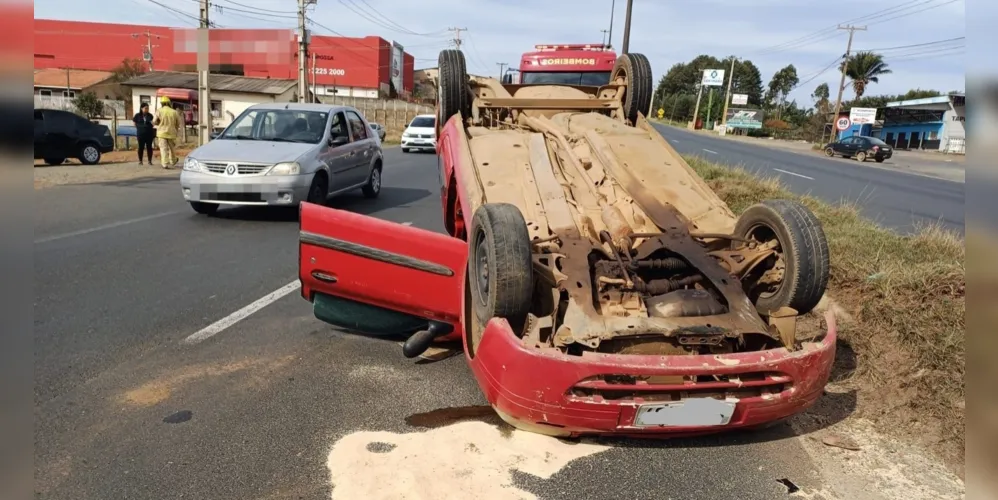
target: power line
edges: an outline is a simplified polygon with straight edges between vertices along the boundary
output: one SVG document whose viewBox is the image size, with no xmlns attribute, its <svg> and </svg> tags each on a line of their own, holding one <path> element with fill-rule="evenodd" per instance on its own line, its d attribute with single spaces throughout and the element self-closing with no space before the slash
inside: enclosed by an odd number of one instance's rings
<svg viewBox="0 0 998 500">
<path fill-rule="evenodd" d="M 791 89 L 791 91 L 795 90 L 811 82 L 828 71 L 829 70 L 836 65 L 841 63 L 843 57 L 839 56 L 841 57 L 837 57 L 832 61 L 825 67 L 809 76 L 806 80 L 800 82 Z"/>
<path fill-rule="evenodd" d="M 250 9 L 264 13 L 287 14 L 291 15 L 295 15 L 295 11 L 283 10 L 277 10 L 267 9 L 260 7 L 245 4 L 237 2 L 233 0 L 217 0 L 223 2 Z"/>
<path fill-rule="evenodd" d="M 939 7 L 951 4 L 963 0 L 950 0 L 943 3 L 927 7 L 926 8 L 900 15 L 890 18 L 870 23 L 867 25 L 874 25 L 904 17 L 922 12 Z"/>
<path fill-rule="evenodd" d="M 446 30 L 439 30 L 435 32 L 423 33 L 418 33 L 394 21 L 383 14 L 374 7 L 366 0 L 358 0 L 361 2 L 374 14 L 383 19 L 384 21 L 401 29 L 403 33 L 414 36 L 429 37 L 438 37 L 446 34 Z M 355 0 L 346 0 L 360 8 L 362 8 L 355 3 Z"/>
<path fill-rule="evenodd" d="M 857 51 L 876 52 L 881 52 L 916 47 L 945 44 L 948 42 L 953 42 L 961 40 L 965 40 L 965 37 L 959 37 L 950 39 L 914 44 L 891 47 L 887 47 L 867 49 L 860 49 Z"/>
<path fill-rule="evenodd" d="M 201 20 L 198 16 L 192 15 L 162 3 L 156 0 L 146 0 L 168 11 L 194 21 L 200 22 Z M 213 25 L 212 27 L 218 27 Z"/>
</svg>

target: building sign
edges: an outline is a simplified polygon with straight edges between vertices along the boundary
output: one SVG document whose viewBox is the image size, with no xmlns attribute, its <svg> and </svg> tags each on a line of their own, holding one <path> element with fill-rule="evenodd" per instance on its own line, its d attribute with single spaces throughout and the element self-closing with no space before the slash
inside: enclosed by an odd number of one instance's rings
<svg viewBox="0 0 998 500">
<path fill-rule="evenodd" d="M 596 58 L 546 58 L 540 60 L 540 65 L 596 65 Z"/>
<path fill-rule="evenodd" d="M 316 75 L 341 76 L 345 76 L 345 69 L 337 68 L 327 68 L 317 67 L 315 68 L 310 68 L 310 72 Z"/>
<path fill-rule="evenodd" d="M 731 105 L 747 105 L 748 101 L 748 94 L 732 94 L 732 98 Z"/>
<path fill-rule="evenodd" d="M 725 70 L 721 69 L 705 69 L 703 75 L 701 85 L 706 86 L 722 86 L 725 74 Z"/>
<path fill-rule="evenodd" d="M 403 78 L 402 74 L 403 58 L 403 46 L 397 42 L 393 41 L 392 43 L 391 60 L 391 68 L 390 79 L 397 93 L 401 94 L 404 92 L 403 87 Z"/>
<path fill-rule="evenodd" d="M 764 114 L 762 110 L 729 109 L 726 118 L 726 129 L 740 128 L 745 129 L 762 129 Z"/>
<path fill-rule="evenodd" d="M 874 123 L 876 118 L 877 110 L 876 108 L 851 108 L 850 110 L 849 119 L 852 124 L 861 125 Z"/>
</svg>

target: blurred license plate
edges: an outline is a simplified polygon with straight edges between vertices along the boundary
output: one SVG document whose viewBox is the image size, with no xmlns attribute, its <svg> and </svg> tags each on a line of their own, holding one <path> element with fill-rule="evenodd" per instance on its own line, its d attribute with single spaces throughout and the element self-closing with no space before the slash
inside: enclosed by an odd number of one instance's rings
<svg viewBox="0 0 998 500">
<path fill-rule="evenodd" d="M 725 425 L 729 423 L 736 407 L 736 402 L 722 401 L 710 398 L 693 398 L 682 401 L 658 404 L 647 404 L 639 407 L 634 422 L 634 426 L 664 426 L 675 427 L 716 426 Z"/>
</svg>

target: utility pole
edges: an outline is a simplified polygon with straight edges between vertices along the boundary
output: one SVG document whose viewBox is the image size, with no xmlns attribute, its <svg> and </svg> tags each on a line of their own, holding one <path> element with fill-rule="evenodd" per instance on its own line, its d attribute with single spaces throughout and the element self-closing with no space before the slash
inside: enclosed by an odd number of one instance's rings
<svg viewBox="0 0 998 500">
<path fill-rule="evenodd" d="M 607 43 L 607 35 L 609 31 L 604 29 L 605 30 L 600 30 L 603 35 L 602 41 L 602 45 L 604 48 L 608 46 Z"/>
<path fill-rule="evenodd" d="M 197 68 L 198 72 L 198 145 L 204 145 L 209 141 L 213 126 L 213 118 L 211 114 L 210 86 L 209 33 L 210 22 L 209 17 L 210 4 L 209 0 L 200 0 L 200 26 L 198 30 Z"/>
<path fill-rule="evenodd" d="M 298 23 L 299 33 L 298 56 L 298 102 L 302 103 L 306 102 L 306 96 L 308 93 L 308 79 L 307 74 L 308 62 L 307 60 L 309 35 L 307 31 L 305 9 L 314 0 L 298 0 Z"/>
<path fill-rule="evenodd" d="M 836 134 L 836 129 L 835 122 L 837 121 L 839 113 L 841 109 L 841 103 L 844 89 L 848 63 L 851 52 L 851 48 L 853 37 L 855 31 L 867 31 L 867 26 L 858 27 L 856 26 L 843 26 L 839 25 L 837 29 L 849 31 L 849 35 L 846 52 L 844 56 L 841 71 L 841 78 L 836 103 L 832 120 L 832 128 L 829 142 L 833 141 Z"/>
<path fill-rule="evenodd" d="M 633 0 L 627 0 L 626 8 L 625 21 L 624 32 L 622 46 L 622 53 L 628 53 L 629 49 L 629 41 L 631 22 L 631 16 Z"/>
<path fill-rule="evenodd" d="M 467 31 L 467 28 L 458 28 L 454 27 L 447 30 L 455 33 L 455 37 L 453 41 L 457 49 L 460 50 L 461 45 L 462 41 L 460 38 L 460 33 L 463 31 Z"/>
<path fill-rule="evenodd" d="M 734 74 L 735 63 L 737 59 L 736 56 L 732 56 L 732 61 L 730 71 L 728 78 L 729 79 L 727 88 L 725 93 L 725 97 L 723 109 L 722 114 L 722 125 L 726 126 L 728 106 L 732 96 L 731 92 Z"/>
<path fill-rule="evenodd" d="M 698 117 L 700 102 L 701 102 L 702 94 L 703 87 L 704 87 L 702 79 L 701 78 L 701 83 L 698 90 L 697 99 L 694 111 L 692 123 L 690 127 L 691 130 L 696 130 L 696 122 Z"/>
<path fill-rule="evenodd" d="M 499 74 L 500 80 L 501 81 L 504 75 L 504 71 L 503 73 L 504 68 L 508 65 L 507 63 L 499 62 L 497 63 L 496 63 L 500 68 Z"/>
<path fill-rule="evenodd" d="M 311 98 L 312 96 L 311 102 L 318 103 L 319 101 L 316 94 L 316 72 L 315 68 L 316 64 L 316 54 L 312 52 L 311 57 Z"/>
<path fill-rule="evenodd" d="M 610 23 L 608 32 L 607 45 L 608 47 L 612 47 L 612 39 L 613 25 L 615 9 L 615 0 L 611 0 L 611 10 Z"/>
<path fill-rule="evenodd" d="M 152 42 L 153 35 L 148 29 L 143 33 L 133 33 L 132 37 L 136 39 L 141 36 L 145 36 L 147 40 L 143 52 L 143 60 L 148 63 L 149 72 L 154 71 L 153 62 L 153 48 L 158 47 L 158 45 L 153 45 Z M 160 38 L 157 35 L 156 38 Z"/>
</svg>

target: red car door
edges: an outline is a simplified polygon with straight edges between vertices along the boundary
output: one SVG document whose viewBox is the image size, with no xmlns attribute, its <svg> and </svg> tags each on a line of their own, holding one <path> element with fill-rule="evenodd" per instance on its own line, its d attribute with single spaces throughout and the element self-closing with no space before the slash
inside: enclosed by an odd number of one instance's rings
<svg viewBox="0 0 998 500">
<path fill-rule="evenodd" d="M 383 337 L 394 337 L 424 331 L 432 325 L 447 325 L 447 332 L 461 332 L 461 317 L 467 257 L 467 242 L 446 235 L 309 203 L 302 203 L 300 208 L 299 269 L 302 297 L 312 303 L 316 318 L 354 333 Z"/>
</svg>

